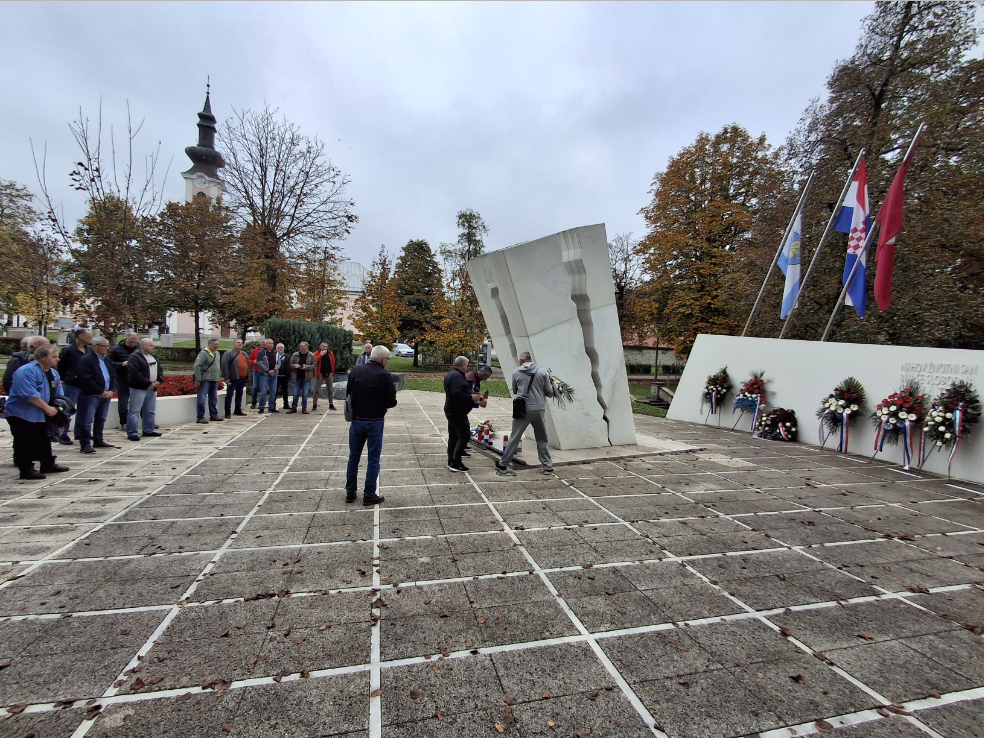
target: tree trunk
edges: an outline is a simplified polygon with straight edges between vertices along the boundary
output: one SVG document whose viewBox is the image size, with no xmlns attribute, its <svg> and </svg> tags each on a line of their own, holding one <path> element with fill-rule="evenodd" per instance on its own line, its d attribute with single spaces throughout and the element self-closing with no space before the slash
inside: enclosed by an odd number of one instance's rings
<svg viewBox="0 0 985 738">
<path fill-rule="evenodd" d="M 414 348 L 413 367 L 419 367 L 419 340 L 415 335 L 414 340 Z"/>
<path fill-rule="evenodd" d="M 196 355 L 201 351 L 200 318 L 200 311 L 197 306 L 194 311 L 194 325 L 195 345 Z"/>
</svg>

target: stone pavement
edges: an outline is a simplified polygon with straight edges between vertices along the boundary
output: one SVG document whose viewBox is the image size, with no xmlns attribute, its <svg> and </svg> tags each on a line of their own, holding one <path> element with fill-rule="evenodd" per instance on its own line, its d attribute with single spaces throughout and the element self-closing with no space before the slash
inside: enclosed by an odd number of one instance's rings
<svg viewBox="0 0 985 738">
<path fill-rule="evenodd" d="M 386 505 L 369 509 L 343 503 L 347 426 L 339 413 L 263 416 L 169 429 L 163 437 L 125 446 L 92 458 L 61 451 L 73 472 L 21 483 L 5 460 L 0 479 L 0 737 L 96 736 L 455 736 L 788 736 L 824 733 L 841 737 L 982 736 L 982 488 L 793 444 L 768 443 L 726 430 L 637 416 L 640 431 L 697 445 L 702 451 L 560 467 L 549 477 L 525 468 L 514 480 L 496 477 L 490 460 L 476 453 L 468 476 L 446 470 L 440 395 L 405 391 L 387 420 L 381 481 Z M 497 399 L 488 413 L 501 428 L 509 408 Z M 9 459 L 9 432 L 0 431 L 0 453 Z"/>
</svg>

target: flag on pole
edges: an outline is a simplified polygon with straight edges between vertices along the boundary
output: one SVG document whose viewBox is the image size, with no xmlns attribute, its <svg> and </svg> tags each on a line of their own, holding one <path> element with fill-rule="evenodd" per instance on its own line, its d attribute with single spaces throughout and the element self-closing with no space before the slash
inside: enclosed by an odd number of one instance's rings
<svg viewBox="0 0 985 738">
<path fill-rule="evenodd" d="M 863 159 L 859 167 L 847 193 L 833 230 L 849 233 L 846 261 L 843 277 L 843 285 L 847 281 L 857 260 L 859 263 L 845 296 L 845 303 L 854 307 L 859 317 L 865 317 L 866 283 L 866 256 L 864 247 L 871 220 L 865 163 Z"/>
<path fill-rule="evenodd" d="M 914 141 L 900 166 L 876 218 L 881 225 L 876 256 L 876 273 L 874 285 L 874 295 L 880 311 L 884 311 L 891 305 L 891 286 L 894 264 L 894 253 L 896 238 L 902 230 L 904 190 L 904 180 L 920 139 Z"/>
<path fill-rule="evenodd" d="M 784 244 L 777 262 L 778 266 L 785 276 L 785 281 L 781 311 L 781 319 L 785 319 L 792 309 L 798 297 L 800 285 L 802 216 L 802 210 L 797 212 L 787 240 Z"/>
</svg>

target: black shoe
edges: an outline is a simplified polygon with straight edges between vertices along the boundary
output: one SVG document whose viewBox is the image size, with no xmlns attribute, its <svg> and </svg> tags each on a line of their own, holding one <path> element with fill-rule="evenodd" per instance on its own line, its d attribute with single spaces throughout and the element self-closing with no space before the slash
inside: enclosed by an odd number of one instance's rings
<svg viewBox="0 0 985 738">
<path fill-rule="evenodd" d="M 108 443 L 102 440 L 98 440 L 93 443 L 94 448 L 120 448 L 116 446 Z"/>
<path fill-rule="evenodd" d="M 364 496 L 363 501 L 363 506 L 371 506 L 383 503 L 385 499 L 385 496 L 376 495 L 371 496 Z"/>
<path fill-rule="evenodd" d="M 50 467 L 42 468 L 41 472 L 46 474 L 51 473 L 57 473 L 66 472 L 70 470 L 70 468 L 66 466 L 60 465 L 54 462 Z"/>
<path fill-rule="evenodd" d="M 20 475 L 20 480 L 39 480 L 46 479 L 46 475 L 34 469 L 32 464 L 32 466 L 29 470 L 21 470 Z"/>
<path fill-rule="evenodd" d="M 224 416 L 225 421 L 226 420 L 230 420 L 231 419 L 231 415 L 230 413 L 226 413 Z"/>
<path fill-rule="evenodd" d="M 253 403 L 249 405 L 249 409 L 257 409 L 257 404 L 255 403 Z"/>
<path fill-rule="evenodd" d="M 260 408 L 258 412 L 258 414 L 264 414 L 265 410 L 264 408 Z"/>
<path fill-rule="evenodd" d="M 357 494 L 353 492 L 349 493 L 347 492 L 345 500 L 346 503 L 354 503 L 357 498 Z"/>
<path fill-rule="evenodd" d="M 143 433 L 144 438 L 145 437 L 160 437 L 164 435 L 159 432 L 155 431 L 150 431 L 152 432 L 147 432 Z"/>
<path fill-rule="evenodd" d="M 74 445 L 74 441 L 67 437 L 63 436 L 57 439 L 58 443 L 65 445 Z"/>
<path fill-rule="evenodd" d="M 448 469 L 454 472 L 468 472 L 470 469 L 462 464 L 456 465 L 458 466 L 450 465 L 449 464 Z"/>
<path fill-rule="evenodd" d="M 247 416 L 247 413 L 246 413 L 242 411 L 235 411 L 233 414 L 233 415 L 238 416 Z"/>
<path fill-rule="evenodd" d="M 224 418 L 219 416 L 213 416 L 215 417 L 210 417 L 210 421 L 213 422 L 221 422 L 225 419 Z M 228 416 L 225 417 L 228 418 Z"/>
<path fill-rule="evenodd" d="M 330 405 L 329 408 L 330 411 L 337 411 L 337 409 L 334 405 Z"/>
<path fill-rule="evenodd" d="M 133 441 L 135 442 L 140 440 L 140 436 L 136 434 L 131 434 L 133 435 L 128 435 L 128 439 L 129 441 Z"/>
<path fill-rule="evenodd" d="M 472 455 L 471 454 L 466 452 L 462 452 L 461 456 L 463 457 L 461 458 L 471 458 Z"/>
<path fill-rule="evenodd" d="M 279 413 L 280 411 L 275 408 L 270 408 L 269 411 L 269 413 Z"/>
<path fill-rule="evenodd" d="M 496 462 L 495 465 L 496 472 L 498 476 L 502 476 L 515 477 L 516 473 L 505 466 L 503 466 Z"/>
<path fill-rule="evenodd" d="M 94 448 L 91 445 L 85 444 L 80 448 L 80 453 L 87 454 L 95 454 L 96 452 Z"/>
<path fill-rule="evenodd" d="M 285 411 L 287 415 L 288 414 L 295 414 L 298 412 L 296 408 L 290 408 Z"/>
</svg>

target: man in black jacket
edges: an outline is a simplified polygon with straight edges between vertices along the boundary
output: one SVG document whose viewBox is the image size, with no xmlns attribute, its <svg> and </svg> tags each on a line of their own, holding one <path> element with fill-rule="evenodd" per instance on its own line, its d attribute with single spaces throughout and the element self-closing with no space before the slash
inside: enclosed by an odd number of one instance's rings
<svg viewBox="0 0 985 738">
<path fill-rule="evenodd" d="M 61 379 L 64 395 L 77 407 L 81 394 L 81 390 L 78 379 L 81 361 L 86 355 L 92 353 L 90 345 L 92 341 L 92 332 L 87 328 L 79 328 L 74 334 L 74 341 L 66 346 L 61 350 L 57 369 Z M 67 430 L 58 438 L 58 442 L 67 445 L 73 445 L 73 440 L 69 438 Z M 74 436 L 78 438 L 77 427 Z"/>
<path fill-rule="evenodd" d="M 466 372 L 469 362 L 467 357 L 461 355 L 455 359 L 453 366 L 444 379 L 444 389 L 446 397 L 444 411 L 448 424 L 448 468 L 455 472 L 466 472 L 470 470 L 462 464 L 462 455 L 467 445 L 470 435 L 468 415 L 475 403 L 479 403 L 481 398 L 478 392 L 473 392 L 472 386 L 466 378 Z"/>
<path fill-rule="evenodd" d="M 128 360 L 131 354 L 136 351 L 139 343 L 139 334 L 132 332 L 127 335 L 126 339 L 111 348 L 108 355 L 116 372 L 116 389 L 118 397 L 118 410 L 121 430 L 126 427 L 128 411 L 129 394 L 128 367 Z"/>
<path fill-rule="evenodd" d="M 108 356 L 110 348 L 108 339 L 100 337 L 92 340 L 93 353 L 86 355 L 80 362 L 78 380 L 82 391 L 77 408 L 75 424 L 75 431 L 80 441 L 81 453 L 94 454 L 94 448 L 117 448 L 104 441 L 103 434 L 113 391 L 116 386 L 116 373 Z"/>
<path fill-rule="evenodd" d="M 139 343 L 139 350 L 132 353 L 128 361 L 128 380 L 130 388 L 130 397 L 126 430 L 129 441 L 139 441 L 141 437 L 137 434 L 138 422 L 142 420 L 144 437 L 153 437 L 163 435 L 155 430 L 157 389 L 163 381 L 163 367 L 153 354 L 155 346 L 151 338 L 142 338 Z"/>
<path fill-rule="evenodd" d="M 369 506 L 382 503 L 385 498 L 377 494 L 385 415 L 388 409 L 397 406 L 396 391 L 391 374 L 385 368 L 390 358 L 390 350 L 381 345 L 373 348 L 368 362 L 355 367 L 349 375 L 346 391 L 351 398 L 353 417 L 349 432 L 349 454 L 346 483 L 346 503 L 355 502 L 357 495 L 358 468 L 364 445 L 368 444 L 367 472 L 364 490 L 363 506 Z"/>
</svg>

